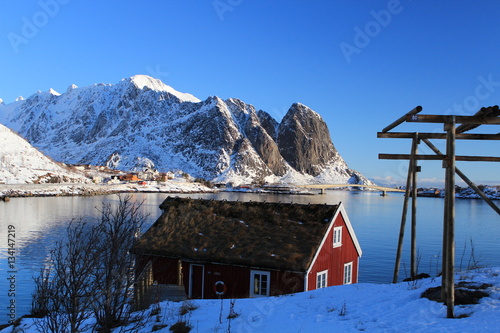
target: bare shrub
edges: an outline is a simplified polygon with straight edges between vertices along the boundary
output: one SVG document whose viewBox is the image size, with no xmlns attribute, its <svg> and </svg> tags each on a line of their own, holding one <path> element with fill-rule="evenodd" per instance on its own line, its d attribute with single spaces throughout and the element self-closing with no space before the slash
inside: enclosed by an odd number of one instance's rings
<svg viewBox="0 0 500 333">
<path fill-rule="evenodd" d="M 185 300 L 187 301 L 184 301 L 179 309 L 179 314 L 182 316 L 186 314 L 199 308 L 199 305 L 198 305 L 194 302 L 190 300 Z"/>
<path fill-rule="evenodd" d="M 47 270 L 42 270 L 40 276 L 35 279 L 35 290 L 32 313 L 46 314 L 44 318 L 36 323 L 40 332 L 78 332 L 88 329 L 89 325 L 85 323 L 90 317 L 91 304 L 93 299 L 93 269 L 96 264 L 96 249 L 94 245 L 97 240 L 95 230 L 81 219 L 71 221 L 67 229 L 67 240 L 57 242 L 51 253 L 51 262 Z"/>
<path fill-rule="evenodd" d="M 139 211 L 143 203 L 133 203 L 130 195 L 119 196 L 118 206 L 114 208 L 109 204 L 103 204 L 100 222 L 96 229 L 99 235 L 99 240 L 95 247 L 99 248 L 98 261 L 94 269 L 94 291 L 93 308 L 95 317 L 100 330 L 106 332 L 114 328 L 129 322 L 132 313 L 130 304 L 132 300 L 133 286 L 135 279 L 133 270 L 134 266 L 134 257 L 129 252 L 135 242 L 135 237 L 139 232 L 147 217 Z"/>
<path fill-rule="evenodd" d="M 97 224 L 90 225 L 82 220 L 70 222 L 67 231 L 67 240 L 57 242 L 51 253 L 50 264 L 40 272 L 39 276 L 34 279 L 35 285 L 31 311 L 33 315 L 44 316 L 37 324 L 39 332 L 72 333 L 87 330 L 93 325 L 93 331 L 108 332 L 121 325 L 121 330 L 133 331 L 144 325 L 144 317 L 140 313 L 132 314 L 131 306 L 134 278 L 134 260 L 129 251 L 134 244 L 135 238 L 146 218 L 140 211 L 141 203 L 133 203 L 129 195 L 119 198 L 118 206 L 114 208 L 108 204 L 103 204 L 100 219 Z M 91 324 L 87 320 L 94 314 L 96 322 Z M 123 326 L 132 323 L 129 327 Z"/>
</svg>

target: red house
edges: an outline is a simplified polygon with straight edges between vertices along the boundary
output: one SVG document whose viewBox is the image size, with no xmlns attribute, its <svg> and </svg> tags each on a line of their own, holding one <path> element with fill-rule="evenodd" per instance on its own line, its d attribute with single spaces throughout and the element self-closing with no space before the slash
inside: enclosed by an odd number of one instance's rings
<svg viewBox="0 0 500 333">
<path fill-rule="evenodd" d="M 253 202 L 237 202 L 168 197 L 160 206 L 163 211 L 162 215 L 140 239 L 132 250 L 136 257 L 138 276 L 147 266 L 152 272 L 152 279 L 158 284 L 176 284 L 183 287 L 189 298 L 216 298 L 223 295 L 228 298 L 257 297 L 291 293 L 344 284 L 357 283 L 359 260 L 362 252 L 343 205 L 332 205 Z"/>
</svg>

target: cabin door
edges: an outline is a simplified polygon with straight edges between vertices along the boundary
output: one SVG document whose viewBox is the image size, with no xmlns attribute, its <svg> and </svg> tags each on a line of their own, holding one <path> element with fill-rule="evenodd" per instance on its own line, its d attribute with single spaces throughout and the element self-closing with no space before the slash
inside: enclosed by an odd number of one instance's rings
<svg viewBox="0 0 500 333">
<path fill-rule="evenodd" d="M 190 267 L 189 293 L 189 298 L 199 299 L 203 298 L 204 290 L 204 265 L 191 264 Z"/>
</svg>

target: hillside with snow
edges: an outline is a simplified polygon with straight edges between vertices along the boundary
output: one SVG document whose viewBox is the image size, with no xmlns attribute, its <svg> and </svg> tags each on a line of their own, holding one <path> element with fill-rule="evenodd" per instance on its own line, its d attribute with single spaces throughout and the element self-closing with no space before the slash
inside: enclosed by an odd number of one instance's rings
<svg viewBox="0 0 500 333">
<path fill-rule="evenodd" d="M 190 94 L 179 92 L 157 79 L 144 75 L 137 75 L 123 80 L 116 84 L 97 84 L 80 88 L 72 84 L 65 93 L 60 94 L 51 89 L 45 92 L 40 91 L 26 99 L 21 98 L 10 104 L 0 104 L 0 122 L 24 136 L 32 145 L 45 152 L 54 160 L 72 164 L 80 163 L 105 166 L 126 171 L 142 168 L 144 163 L 161 171 L 181 170 L 194 176 L 219 182 L 232 182 L 236 184 L 251 182 L 285 182 L 298 184 L 315 183 L 352 183 L 371 184 L 362 174 L 349 168 L 333 145 L 328 128 L 320 115 L 301 103 L 294 103 L 280 123 L 265 112 L 234 98 L 225 100 L 212 96 L 203 101 Z"/>
<path fill-rule="evenodd" d="M 49 158 L 32 146 L 25 140 L 8 128 L 0 124 L 0 183 L 13 184 L 41 183 L 56 182 L 76 182 L 81 183 L 89 182 L 89 180 L 81 174 L 68 170 Z"/>
<path fill-rule="evenodd" d="M 194 300 L 183 302 L 173 302 L 165 301 L 151 307 L 139 317 L 143 319 L 143 325 L 134 332 L 171 332 L 170 328 L 180 321 L 191 327 L 191 332 L 207 333 L 212 332 L 316 332 L 425 332 L 500 332 L 500 268 L 484 268 L 473 271 L 458 272 L 456 282 L 463 286 L 478 286 L 487 296 L 478 300 L 478 304 L 456 305 L 455 310 L 456 319 L 446 319 L 446 305 L 420 297 L 426 290 L 440 285 L 440 277 L 395 284 L 373 284 L 363 283 L 331 287 L 307 292 L 275 297 L 265 297 L 252 299 Z M 18 328 L 22 332 L 37 332 L 36 319 L 24 318 Z M 7 327 L 2 333 L 11 332 L 12 327 Z M 181 316 L 181 309 L 188 310 Z"/>
</svg>

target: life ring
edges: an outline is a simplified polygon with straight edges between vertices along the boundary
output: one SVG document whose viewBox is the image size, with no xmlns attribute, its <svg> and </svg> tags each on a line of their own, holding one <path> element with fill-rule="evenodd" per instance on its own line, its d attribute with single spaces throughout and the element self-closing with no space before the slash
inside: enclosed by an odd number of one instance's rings
<svg viewBox="0 0 500 333">
<path fill-rule="evenodd" d="M 227 290 L 225 283 L 222 281 L 217 281 L 214 285 L 214 287 L 213 288 L 216 295 L 221 296 L 225 294 Z M 222 286 L 222 290 L 219 290 L 218 286 Z"/>
</svg>

